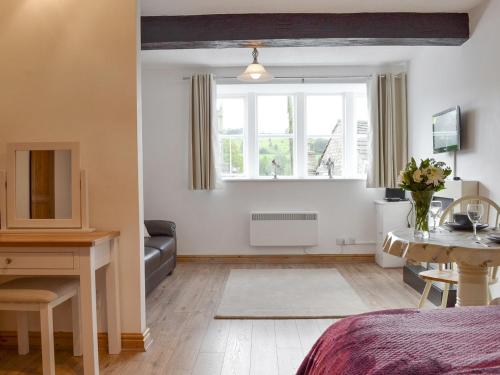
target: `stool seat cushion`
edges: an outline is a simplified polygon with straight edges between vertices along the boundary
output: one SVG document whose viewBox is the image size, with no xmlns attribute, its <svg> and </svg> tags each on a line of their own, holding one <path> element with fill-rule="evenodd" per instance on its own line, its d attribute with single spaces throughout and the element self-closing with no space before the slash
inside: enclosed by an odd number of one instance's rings
<svg viewBox="0 0 500 375">
<path fill-rule="evenodd" d="M 30 277 L 16 279 L 0 285 L 0 302 L 9 303 L 50 303 L 58 298 L 76 291 L 79 285 L 78 280 L 74 278 L 62 277 Z"/>
</svg>

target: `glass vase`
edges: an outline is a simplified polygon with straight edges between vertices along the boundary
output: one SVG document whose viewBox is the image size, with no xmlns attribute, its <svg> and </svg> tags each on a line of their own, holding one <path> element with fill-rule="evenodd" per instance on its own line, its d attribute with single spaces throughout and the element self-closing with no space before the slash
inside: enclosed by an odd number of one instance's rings
<svg viewBox="0 0 500 375">
<path fill-rule="evenodd" d="M 415 218 L 414 237 L 420 239 L 429 239 L 429 214 L 430 204 L 432 200 L 434 192 L 432 191 L 418 191 L 411 193 L 412 199 L 414 203 L 415 214 Z"/>
</svg>

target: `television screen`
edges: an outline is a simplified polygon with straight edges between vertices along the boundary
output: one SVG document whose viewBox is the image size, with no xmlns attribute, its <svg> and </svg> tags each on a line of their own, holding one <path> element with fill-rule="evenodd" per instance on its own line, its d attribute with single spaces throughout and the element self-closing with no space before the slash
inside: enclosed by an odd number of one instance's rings
<svg viewBox="0 0 500 375">
<path fill-rule="evenodd" d="M 460 149 L 460 109 L 458 106 L 437 114 L 433 116 L 433 145 L 434 153 L 439 153 L 451 151 L 455 151 Z"/>
</svg>

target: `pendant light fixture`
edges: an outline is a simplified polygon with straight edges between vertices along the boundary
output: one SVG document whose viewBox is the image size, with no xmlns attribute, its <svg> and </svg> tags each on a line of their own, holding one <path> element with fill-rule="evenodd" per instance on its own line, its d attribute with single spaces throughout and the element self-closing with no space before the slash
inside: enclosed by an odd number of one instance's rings
<svg viewBox="0 0 500 375">
<path fill-rule="evenodd" d="M 258 50 L 254 47 L 252 54 L 253 58 L 253 62 L 247 66 L 246 70 L 236 78 L 241 81 L 250 82 L 263 82 L 272 80 L 273 76 L 265 69 L 265 67 L 258 62 Z"/>
</svg>

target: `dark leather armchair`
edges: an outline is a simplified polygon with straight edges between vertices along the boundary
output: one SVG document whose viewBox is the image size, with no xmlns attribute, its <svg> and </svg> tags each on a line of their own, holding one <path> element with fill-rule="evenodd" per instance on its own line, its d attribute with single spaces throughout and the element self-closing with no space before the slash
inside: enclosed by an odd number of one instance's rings
<svg viewBox="0 0 500 375">
<path fill-rule="evenodd" d="M 177 251 L 176 234 L 176 224 L 170 221 L 156 220 L 145 220 L 145 225 L 151 237 L 145 237 L 144 241 L 145 245 L 144 249 L 145 271 L 146 294 L 148 294 L 169 275 L 172 273 L 176 265 L 176 255 Z"/>
</svg>

